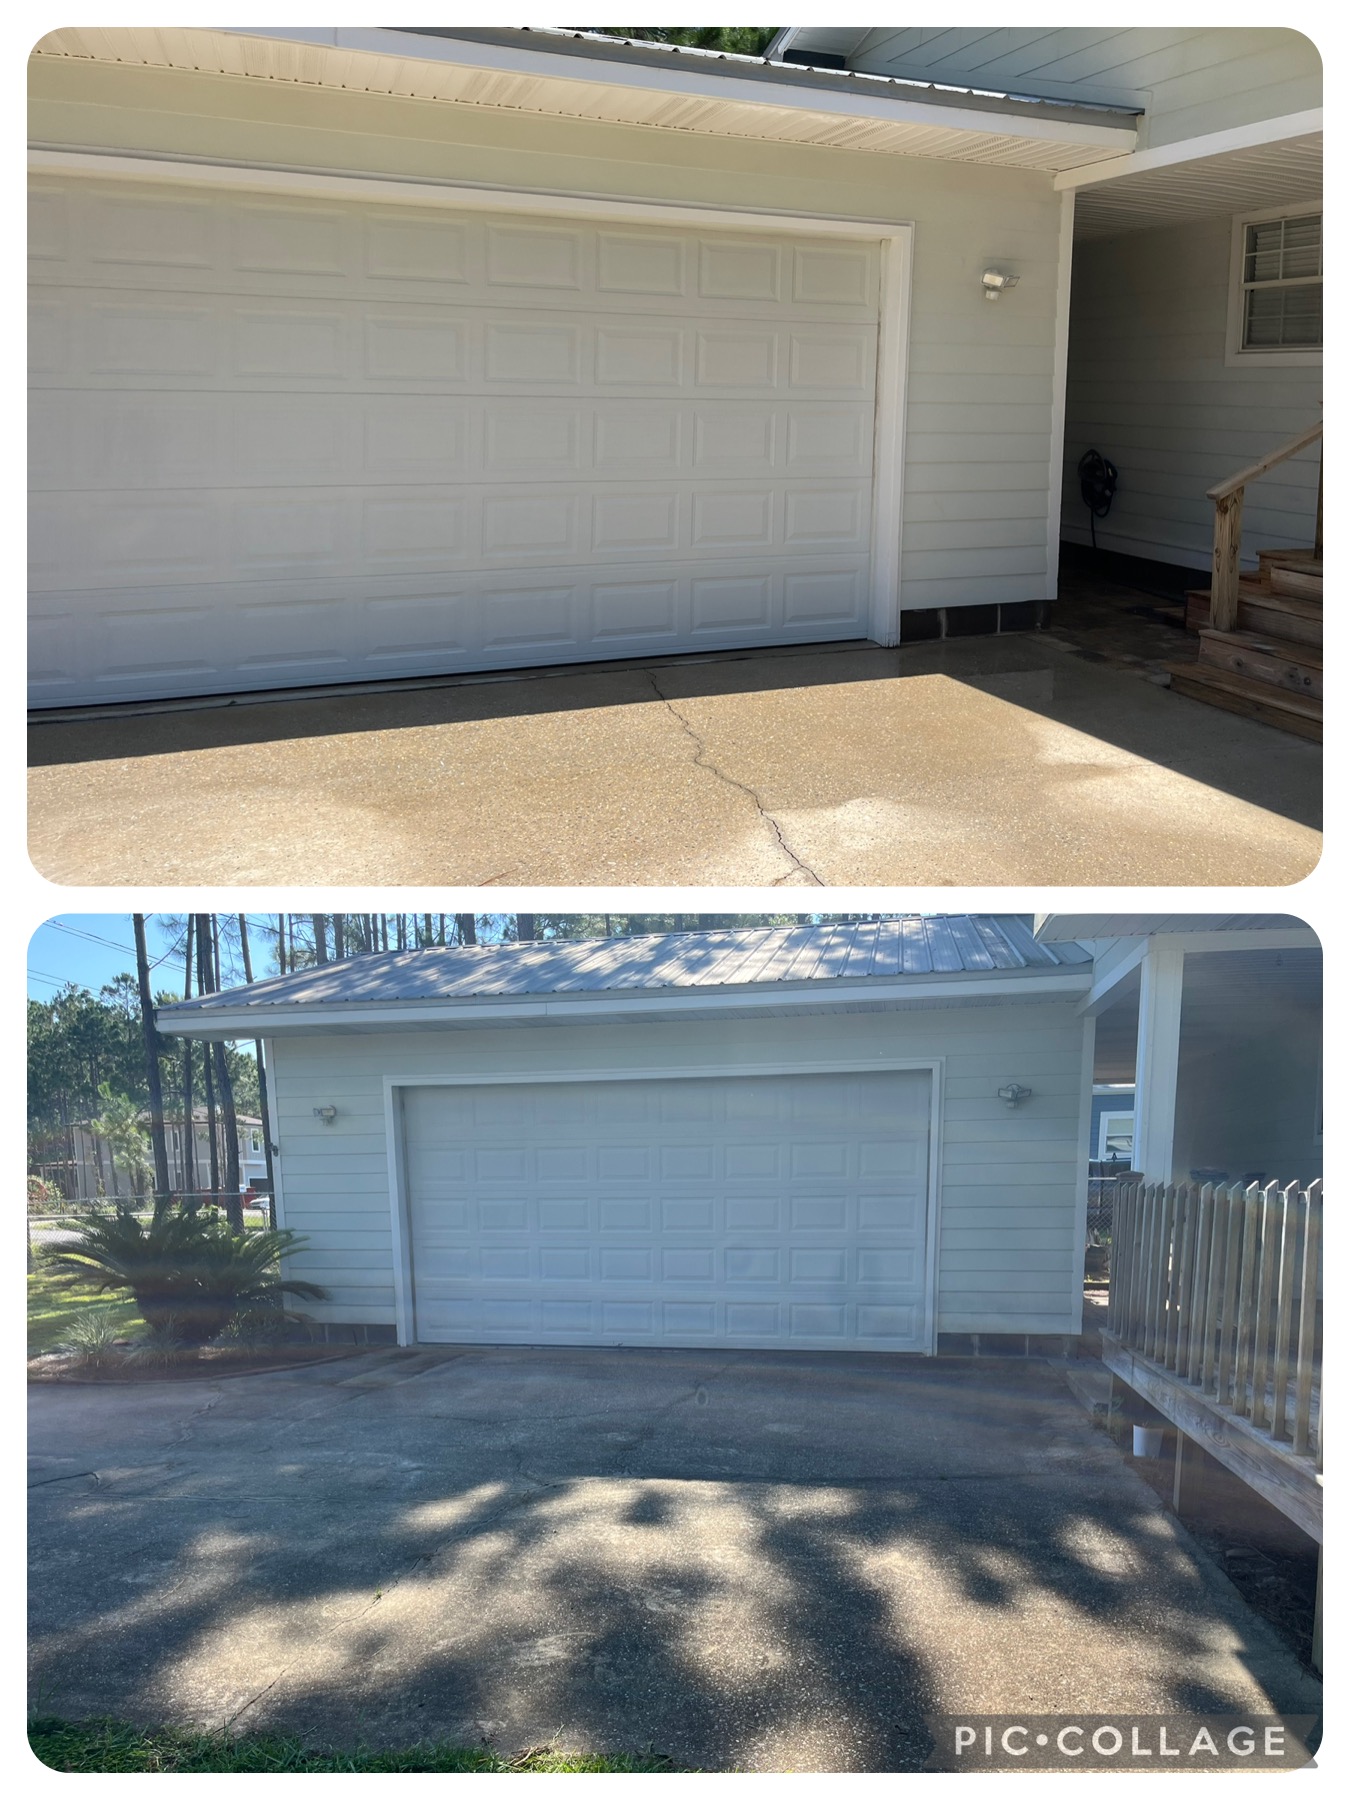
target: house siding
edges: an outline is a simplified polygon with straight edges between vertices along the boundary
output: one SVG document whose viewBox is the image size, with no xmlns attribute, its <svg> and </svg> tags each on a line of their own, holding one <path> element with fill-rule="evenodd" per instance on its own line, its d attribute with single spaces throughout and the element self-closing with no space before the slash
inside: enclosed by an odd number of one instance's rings
<svg viewBox="0 0 1350 1800">
<path fill-rule="evenodd" d="M 1054 591 L 1046 550 L 1060 204 L 1048 174 L 520 115 L 473 107 L 295 88 L 233 78 L 40 60 L 33 65 L 32 137 L 38 143 L 132 154 L 176 154 L 212 160 L 637 200 L 860 218 L 915 226 L 905 453 L 905 508 L 901 605 L 906 609 L 1044 599 Z M 1010 266 L 1021 276 L 1016 295 L 997 307 L 984 303 L 979 274 L 990 264 Z"/>
<path fill-rule="evenodd" d="M 1143 108 L 1138 146 L 1140 150 L 1317 107 L 1322 104 L 1322 64 L 1316 45 L 1300 32 L 1279 28 L 1082 28 L 950 29 L 930 27 L 874 31 L 849 57 L 849 66 L 866 72 L 963 85 L 1076 102 Z"/>
<path fill-rule="evenodd" d="M 944 1332 L 1077 1332 L 1082 1287 L 1076 1258 L 1085 1189 L 1079 1125 L 1088 1102 L 1083 1057 L 1084 1026 L 1071 1003 L 822 1015 L 807 1019 L 723 1019 L 474 1030 L 449 1029 L 277 1039 L 271 1069 L 283 1222 L 308 1240 L 291 1261 L 293 1271 L 328 1286 L 331 1298 L 312 1313 L 325 1322 L 388 1325 L 396 1320 L 383 1082 L 386 1077 L 413 1084 L 444 1075 L 498 1076 L 585 1070 L 692 1070 L 704 1065 L 865 1067 L 870 1058 L 942 1058 L 937 1330 Z M 995 1095 L 1010 1080 L 1032 1088 L 1032 1098 L 1012 1113 Z M 315 1118 L 315 1106 L 338 1108 L 332 1127 Z"/>
<path fill-rule="evenodd" d="M 1079 243 L 1075 250 L 1068 368 L 1062 536 L 1075 544 L 1091 542 L 1088 516 L 1079 493 L 1075 465 L 1090 446 L 1117 465 L 1120 481 L 1110 515 L 1096 526 L 1099 547 L 1199 568 L 1209 568 L 1214 512 L 1206 490 L 1304 429 L 1321 415 L 1321 368 L 1225 365 L 1232 217 L 1228 213 L 1206 221 Z M 1249 486 L 1244 509 L 1244 557 L 1254 562 L 1256 548 L 1312 545 L 1315 529 L 1320 447 L 1316 445 Z"/>
</svg>

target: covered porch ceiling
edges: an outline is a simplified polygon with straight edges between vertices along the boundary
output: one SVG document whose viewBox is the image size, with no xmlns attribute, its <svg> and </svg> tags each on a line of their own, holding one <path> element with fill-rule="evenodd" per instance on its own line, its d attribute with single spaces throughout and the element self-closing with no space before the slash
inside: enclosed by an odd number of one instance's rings
<svg viewBox="0 0 1350 1800">
<path fill-rule="evenodd" d="M 1311 1021 L 1319 1017 L 1322 1001 L 1322 954 L 1319 948 L 1287 948 L 1189 953 L 1184 966 L 1181 1035 L 1181 1060 L 1210 1056 L 1226 1047 L 1264 1037 L 1294 1014 Z M 1094 1080 L 1101 1083 L 1134 1080 L 1139 996 L 1139 970 L 1121 982 L 1112 1005 L 1098 1014 L 1094 1058 Z"/>
<path fill-rule="evenodd" d="M 1086 240 L 1154 227 L 1195 222 L 1214 215 L 1320 199 L 1323 185 L 1323 136 L 1320 110 L 1194 141 L 1061 173 L 1055 187 L 1075 193 L 1075 239 Z"/>
<path fill-rule="evenodd" d="M 561 30 L 127 27 L 69 27 L 51 32 L 37 43 L 33 58 L 161 68 L 280 86 L 329 88 L 468 107 L 648 127 L 653 129 L 1056 172 L 1127 154 L 1137 139 L 1133 113 L 1013 97 L 887 77 L 790 67 L 761 59 L 611 42 Z"/>
</svg>

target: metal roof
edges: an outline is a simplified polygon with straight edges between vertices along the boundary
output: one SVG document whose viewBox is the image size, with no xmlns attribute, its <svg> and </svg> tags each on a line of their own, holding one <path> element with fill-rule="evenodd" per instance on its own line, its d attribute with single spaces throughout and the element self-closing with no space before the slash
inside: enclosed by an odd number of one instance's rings
<svg viewBox="0 0 1350 1800">
<path fill-rule="evenodd" d="M 165 1026 L 216 1012 L 254 1009 L 470 1000 L 486 997 L 598 993 L 620 990 L 744 988 L 847 980 L 1040 972 L 1089 963 L 1089 953 L 1077 944 L 1039 944 L 1025 920 L 1009 915 L 908 915 L 878 922 L 725 930 L 579 941 L 558 940 L 475 947 L 432 947 L 356 957 L 161 1007 L 157 1015 Z"/>
</svg>

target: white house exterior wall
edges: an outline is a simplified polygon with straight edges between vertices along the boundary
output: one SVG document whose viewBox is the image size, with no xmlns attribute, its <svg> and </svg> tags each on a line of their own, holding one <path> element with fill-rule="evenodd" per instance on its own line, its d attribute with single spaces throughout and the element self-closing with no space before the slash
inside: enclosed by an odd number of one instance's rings
<svg viewBox="0 0 1350 1800">
<path fill-rule="evenodd" d="M 778 213 L 789 230 L 797 218 L 836 217 L 915 226 L 903 456 L 905 505 L 900 600 L 904 609 L 1044 599 L 1054 591 L 1046 544 L 1061 203 L 1045 173 L 747 141 L 707 139 L 673 131 L 495 114 L 469 109 L 154 70 L 43 62 L 33 70 L 32 137 L 44 145 L 439 182 L 463 182 L 494 189 Z M 1021 278 L 1016 294 L 995 307 L 984 302 L 979 275 L 990 264 L 1015 269 Z"/>
<path fill-rule="evenodd" d="M 1316 421 L 1320 415 L 1322 370 L 1318 367 L 1228 366 L 1225 360 L 1232 218 L 1225 215 L 1201 222 L 1078 243 L 1074 257 L 1064 455 L 1063 537 L 1076 543 L 1091 541 L 1075 470 L 1083 451 L 1093 446 L 1117 466 L 1121 480 L 1109 515 L 1095 530 L 1102 548 L 1203 569 L 1210 563 L 1214 513 L 1205 491 Z M 1256 548 L 1310 546 L 1314 535 L 1319 462 L 1317 445 L 1248 486 L 1244 510 L 1244 555 L 1253 560 Z"/>
<path fill-rule="evenodd" d="M 330 1287 L 330 1298 L 314 1315 L 336 1322 L 389 1325 L 397 1320 L 385 1083 L 415 1086 L 448 1077 L 494 1078 L 693 1070 L 709 1065 L 747 1072 L 866 1068 L 891 1062 L 938 1063 L 937 1331 L 1068 1333 L 1078 1330 L 1082 1290 L 1076 1252 L 1085 1198 L 1079 1124 L 1090 1099 L 1090 1069 L 1083 1064 L 1084 1023 L 1071 1002 L 757 1019 L 720 1019 L 486 1030 L 431 1030 L 276 1039 L 271 1064 L 283 1223 L 308 1237 L 294 1269 Z M 995 1095 L 1009 1081 L 1032 1089 L 1032 1097 L 1013 1112 Z M 336 1106 L 334 1124 L 323 1125 L 314 1108 Z"/>
</svg>

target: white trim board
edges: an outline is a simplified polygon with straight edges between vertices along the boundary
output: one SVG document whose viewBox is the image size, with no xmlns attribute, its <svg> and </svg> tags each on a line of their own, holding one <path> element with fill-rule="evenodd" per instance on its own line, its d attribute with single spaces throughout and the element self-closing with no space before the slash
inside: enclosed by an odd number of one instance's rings
<svg viewBox="0 0 1350 1800">
<path fill-rule="evenodd" d="M 830 236 L 880 243 L 881 257 L 869 570 L 871 636 L 878 645 L 899 644 L 903 603 L 901 572 L 908 372 L 914 225 L 911 221 L 884 221 L 724 207 L 689 206 L 571 194 L 216 163 L 35 148 L 29 149 L 29 174 L 89 176 L 98 179 L 137 180 L 386 203 L 575 218 L 597 218 L 707 229 L 798 231 L 804 236 Z M 1058 491 L 1052 468 L 1051 493 Z"/>
<path fill-rule="evenodd" d="M 524 1071 L 485 1075 L 481 1072 L 384 1076 L 383 1084 L 397 1343 L 401 1346 L 415 1345 L 412 1288 L 411 1231 L 409 1223 L 402 1090 L 446 1086 L 492 1086 L 625 1081 L 697 1079 L 916 1071 L 929 1072 L 930 1089 L 926 1223 L 926 1328 L 923 1355 L 936 1353 L 938 1298 L 938 1241 L 942 1171 L 941 1150 L 945 1057 L 839 1059 L 789 1065 L 750 1063 L 612 1069 Z M 1082 1214 L 1086 1218 L 1086 1186 Z"/>
<path fill-rule="evenodd" d="M 1072 191 L 1061 194 L 1051 399 L 1050 444 L 1047 487 L 1046 599 L 1057 599 L 1064 483 L 1064 446 L 1067 406 L 1067 386 L 1074 238 L 1075 197 Z"/>
</svg>

